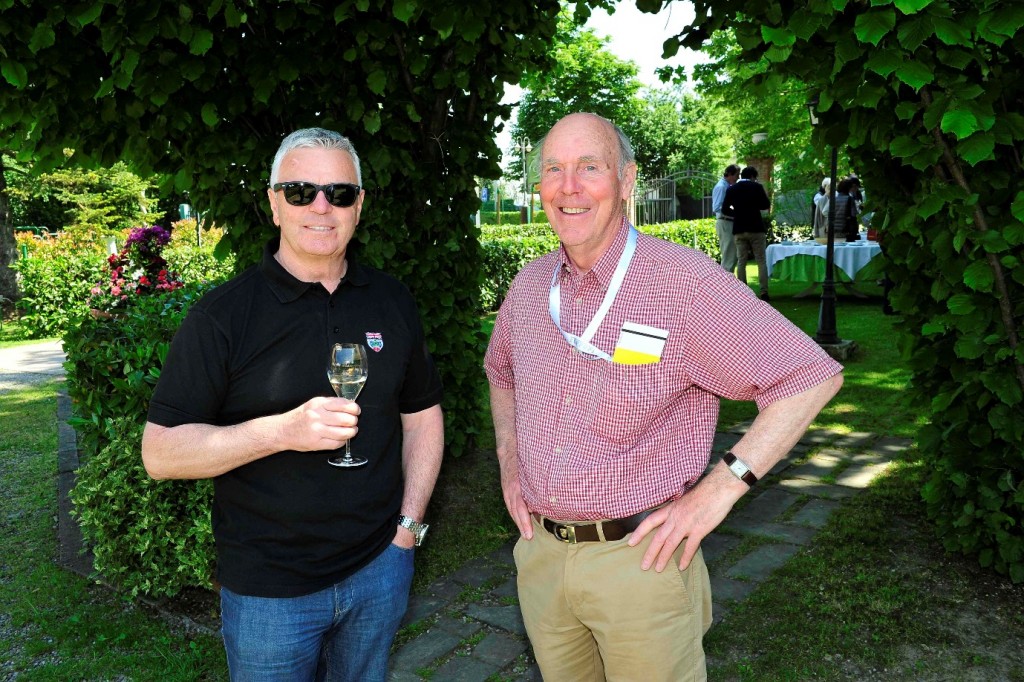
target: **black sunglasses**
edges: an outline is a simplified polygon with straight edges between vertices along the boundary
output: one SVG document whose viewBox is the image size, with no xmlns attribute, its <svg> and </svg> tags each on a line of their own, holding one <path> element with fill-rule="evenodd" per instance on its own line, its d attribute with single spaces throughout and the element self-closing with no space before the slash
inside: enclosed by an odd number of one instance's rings
<svg viewBox="0 0 1024 682">
<path fill-rule="evenodd" d="M 360 186 L 349 183 L 335 183 L 324 185 L 319 185 L 307 182 L 296 181 L 277 183 L 272 186 L 274 191 L 283 190 L 285 199 L 288 204 L 296 206 L 306 206 L 312 203 L 319 192 L 323 191 L 328 202 L 337 207 L 350 207 L 355 203 L 360 191 Z"/>
</svg>

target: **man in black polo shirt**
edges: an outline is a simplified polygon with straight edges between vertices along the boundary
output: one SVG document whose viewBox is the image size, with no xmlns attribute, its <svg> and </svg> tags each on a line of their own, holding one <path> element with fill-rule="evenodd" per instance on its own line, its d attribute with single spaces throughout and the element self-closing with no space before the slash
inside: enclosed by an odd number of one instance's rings
<svg viewBox="0 0 1024 682">
<path fill-rule="evenodd" d="M 358 157 L 350 142 L 338 133 L 316 128 L 297 131 L 285 138 L 273 162 L 268 201 L 280 235 L 265 246 L 262 262 L 208 294 L 192 308 L 174 339 L 151 404 L 142 446 L 146 470 L 157 479 L 214 478 L 213 526 L 217 547 L 217 580 L 221 585 L 223 633 L 232 680 L 385 680 L 389 647 L 405 610 L 412 576 L 413 548 L 424 535 L 423 516 L 440 467 L 443 445 L 440 378 L 428 352 L 413 296 L 398 280 L 355 261 L 346 249 L 359 221 L 363 198 Z M 336 342 L 362 343 L 369 348 L 369 375 L 357 403 L 335 397 L 326 374 L 330 350 Z M 334 468 L 327 463 L 351 439 L 354 452 L 370 461 L 358 468 Z"/>
</svg>

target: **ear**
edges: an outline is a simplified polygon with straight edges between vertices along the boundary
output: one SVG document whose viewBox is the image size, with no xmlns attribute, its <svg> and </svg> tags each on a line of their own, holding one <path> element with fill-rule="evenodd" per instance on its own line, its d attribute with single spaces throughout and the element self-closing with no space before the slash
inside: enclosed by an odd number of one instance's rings
<svg viewBox="0 0 1024 682">
<path fill-rule="evenodd" d="M 638 170 L 636 163 L 629 163 L 623 170 L 621 185 L 621 199 L 626 202 L 631 198 L 636 182 Z"/>
<path fill-rule="evenodd" d="M 353 208 L 354 212 L 354 224 L 358 225 L 360 220 L 361 212 L 362 207 L 365 196 L 365 190 L 361 189 L 358 197 L 352 208 Z"/>
<path fill-rule="evenodd" d="M 272 220 L 275 225 L 280 226 L 280 221 L 278 213 L 277 200 L 276 192 L 272 188 L 268 188 L 267 191 L 269 205 L 272 213 Z"/>
</svg>

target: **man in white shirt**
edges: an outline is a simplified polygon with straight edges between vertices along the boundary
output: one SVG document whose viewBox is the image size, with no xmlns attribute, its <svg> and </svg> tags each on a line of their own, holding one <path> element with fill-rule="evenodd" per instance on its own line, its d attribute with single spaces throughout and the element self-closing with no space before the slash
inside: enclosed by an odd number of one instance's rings
<svg viewBox="0 0 1024 682">
<path fill-rule="evenodd" d="M 727 189 L 738 180 L 740 172 L 739 166 L 731 164 L 725 168 L 723 176 L 714 187 L 712 193 L 712 211 L 716 218 L 716 230 L 720 245 L 721 255 L 720 262 L 723 268 L 731 273 L 735 271 L 738 258 L 737 250 L 733 237 L 733 217 L 722 215 L 722 206 Z"/>
</svg>

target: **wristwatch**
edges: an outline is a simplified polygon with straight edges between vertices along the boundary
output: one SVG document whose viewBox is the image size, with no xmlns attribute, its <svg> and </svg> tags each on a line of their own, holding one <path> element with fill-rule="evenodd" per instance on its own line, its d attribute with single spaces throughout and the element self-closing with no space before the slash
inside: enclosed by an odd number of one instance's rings
<svg viewBox="0 0 1024 682">
<path fill-rule="evenodd" d="M 397 524 L 409 530 L 415 535 L 415 546 L 421 546 L 430 525 L 418 522 L 411 518 L 404 515 L 399 515 Z"/>
<path fill-rule="evenodd" d="M 723 456 L 723 460 L 732 472 L 735 475 L 749 486 L 752 487 L 758 480 L 757 476 L 751 471 L 747 464 L 735 456 L 731 451 L 727 451 Z"/>
</svg>

